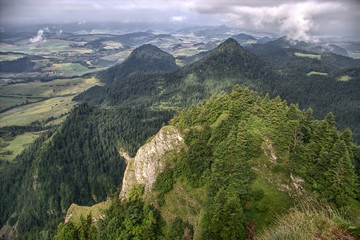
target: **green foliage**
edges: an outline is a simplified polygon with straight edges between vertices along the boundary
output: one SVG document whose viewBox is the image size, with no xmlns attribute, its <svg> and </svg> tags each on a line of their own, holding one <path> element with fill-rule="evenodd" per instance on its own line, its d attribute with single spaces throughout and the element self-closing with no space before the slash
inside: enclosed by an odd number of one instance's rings
<svg viewBox="0 0 360 240">
<path fill-rule="evenodd" d="M 153 189 L 163 194 L 169 192 L 173 187 L 173 181 L 174 183 L 173 177 L 173 173 L 172 169 L 166 169 L 158 175 L 154 184 Z"/>
<path fill-rule="evenodd" d="M 295 240 L 300 239 L 312 239 L 316 238 L 327 239 L 356 239 L 356 237 L 350 234 L 350 229 L 357 229 L 358 226 L 354 226 L 352 221 L 343 213 L 323 202 L 319 202 L 313 199 L 305 199 L 296 206 L 292 208 L 285 214 L 278 216 L 275 224 L 266 228 L 262 233 L 258 234 L 255 238 L 257 240 L 264 240 L 287 239 Z"/>
<path fill-rule="evenodd" d="M 169 232 L 166 234 L 165 239 L 166 240 L 172 240 L 193 239 L 193 227 L 188 223 L 183 222 L 180 218 L 176 217 L 171 223 Z"/>
<path fill-rule="evenodd" d="M 132 186 L 129 192 L 129 193 L 128 197 L 129 201 L 138 201 L 142 199 L 143 194 L 144 190 L 144 186 L 140 184 L 136 184 Z"/>
<path fill-rule="evenodd" d="M 348 129 L 340 135 L 337 131 L 332 113 L 328 114 L 325 120 L 319 121 L 312 120 L 312 111 L 302 112 L 295 104 L 288 107 L 286 103 L 279 98 L 271 99 L 267 97 L 261 97 L 248 89 L 236 87 L 231 94 L 222 94 L 184 112 L 179 113 L 171 122 L 176 126 L 189 129 L 186 134 L 185 141 L 188 145 L 188 152 L 183 152 L 182 157 L 178 160 L 176 169 L 177 175 L 183 176 L 196 187 L 196 180 L 203 178 L 206 172 L 208 192 L 205 214 L 202 222 L 204 239 L 238 239 L 243 236 L 246 222 L 246 213 L 247 209 L 243 210 L 245 204 L 253 199 L 256 210 L 260 215 L 268 215 L 273 199 L 268 197 L 264 198 L 264 192 L 255 194 L 251 190 L 252 181 L 255 177 L 249 161 L 259 158 L 264 152 L 269 151 L 268 156 L 274 160 L 272 172 L 294 171 L 305 178 L 309 184 L 309 188 L 318 192 L 322 197 L 341 206 L 347 205 L 349 199 L 355 196 L 356 188 L 356 177 L 354 173 L 351 133 Z M 229 225 L 237 220 L 236 230 Z M 196 165 L 200 158 L 203 165 Z M 272 151 L 276 151 L 276 155 L 272 156 Z M 205 164 L 210 158 L 210 165 Z M 251 207 L 249 211 L 254 212 Z"/>
<path fill-rule="evenodd" d="M 56 236 L 55 237 L 56 240 L 75 240 L 79 239 L 78 235 L 78 231 L 74 225 L 70 222 L 71 223 L 63 224 L 65 223 L 60 223 L 58 227 Z"/>
<path fill-rule="evenodd" d="M 141 198 L 137 198 L 136 200 L 124 201 L 122 202 L 118 199 L 114 199 L 109 209 L 105 213 L 105 219 L 99 219 L 96 228 L 94 224 L 90 213 L 86 218 L 81 218 L 80 224 L 77 228 L 71 222 L 64 224 L 60 222 L 55 239 L 89 240 L 104 239 L 158 239 L 161 235 L 159 231 L 160 225 L 160 220 L 157 211 L 149 205 L 141 200 Z M 133 191 L 139 192 L 140 187 L 134 187 Z"/>
</svg>

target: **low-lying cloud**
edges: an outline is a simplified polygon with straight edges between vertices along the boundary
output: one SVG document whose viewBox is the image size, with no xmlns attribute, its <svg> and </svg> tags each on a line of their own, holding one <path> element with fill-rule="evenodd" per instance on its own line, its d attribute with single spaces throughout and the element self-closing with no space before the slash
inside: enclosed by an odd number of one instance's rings
<svg viewBox="0 0 360 240">
<path fill-rule="evenodd" d="M 42 42 L 47 40 L 45 38 L 44 35 L 44 31 L 43 29 L 39 29 L 36 36 L 33 37 L 28 40 L 32 43 Z"/>
</svg>

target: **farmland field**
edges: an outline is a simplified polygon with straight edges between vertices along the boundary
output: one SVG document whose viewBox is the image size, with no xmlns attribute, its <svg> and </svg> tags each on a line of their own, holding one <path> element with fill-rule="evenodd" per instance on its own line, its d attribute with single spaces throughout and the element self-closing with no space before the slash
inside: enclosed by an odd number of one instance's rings
<svg viewBox="0 0 360 240">
<path fill-rule="evenodd" d="M 9 85 L 1 87 L 0 91 L 0 95 L 15 96 L 24 97 L 24 99 L 29 96 L 33 97 L 43 98 L 43 100 L 38 102 L 19 106 L 0 114 L 0 127 L 15 125 L 26 125 L 36 121 L 44 121 L 52 117 L 54 118 L 58 118 L 69 111 L 76 104 L 71 100 L 75 95 L 99 83 L 95 78 L 78 78 L 74 79 L 61 79 L 49 82 L 35 82 Z M 11 102 L 3 105 L 1 103 L 2 108 L 9 107 Z M 13 101 L 14 106 L 20 102 Z"/>
<path fill-rule="evenodd" d="M 7 161 L 13 161 L 15 157 L 19 154 L 30 144 L 42 133 L 40 132 L 27 132 L 25 133 L 17 136 L 12 140 L 5 143 L 10 144 L 4 148 L 0 148 L 0 159 Z M 4 142 L 0 137 L 0 142 Z"/>
</svg>

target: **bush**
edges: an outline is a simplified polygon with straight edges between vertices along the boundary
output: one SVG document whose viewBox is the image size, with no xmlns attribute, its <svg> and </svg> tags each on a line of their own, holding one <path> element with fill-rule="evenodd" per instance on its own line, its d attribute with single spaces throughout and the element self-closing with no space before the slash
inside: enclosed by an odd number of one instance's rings
<svg viewBox="0 0 360 240">
<path fill-rule="evenodd" d="M 173 189 L 173 173 L 172 169 L 166 169 L 158 175 L 153 187 L 154 189 L 155 190 L 160 192 L 161 193 L 166 193 Z"/>
</svg>

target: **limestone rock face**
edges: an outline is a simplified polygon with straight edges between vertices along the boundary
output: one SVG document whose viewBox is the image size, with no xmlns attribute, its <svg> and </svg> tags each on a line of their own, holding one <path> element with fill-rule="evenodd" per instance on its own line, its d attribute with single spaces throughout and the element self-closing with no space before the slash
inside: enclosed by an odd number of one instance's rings
<svg viewBox="0 0 360 240">
<path fill-rule="evenodd" d="M 135 156 L 135 158 L 130 159 L 126 168 L 123 181 L 121 193 L 120 193 L 119 197 L 123 199 L 126 198 L 129 191 L 134 184 L 140 184 L 144 185 L 144 193 L 145 199 L 147 195 L 148 195 L 152 188 L 152 186 L 156 180 L 158 174 L 162 172 L 164 168 L 164 163 L 162 160 L 162 158 L 166 152 L 174 150 L 178 152 L 181 148 L 185 147 L 185 144 L 183 138 L 178 130 L 174 127 L 170 126 L 166 126 L 161 129 L 150 141 L 141 147 L 140 147 Z"/>
</svg>

